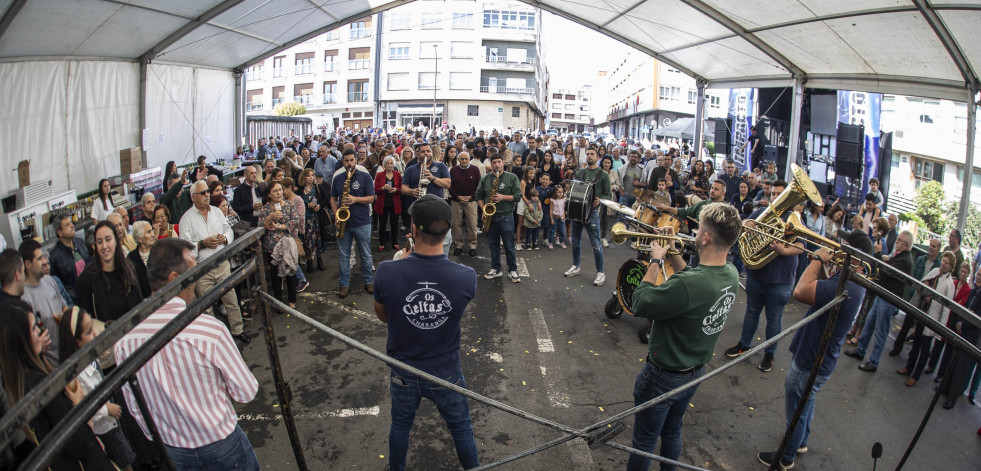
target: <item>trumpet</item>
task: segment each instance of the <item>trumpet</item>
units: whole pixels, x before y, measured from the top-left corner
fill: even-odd
[[[827,248],[833,252],[832,263],[841,267],[845,262],[845,252],[841,250],[841,244],[814,232],[805,225],[796,211],[789,215],[782,228],[778,225],[764,223],[759,221],[755,221],[756,225],[762,226],[770,231],[783,232],[782,238],[770,232],[745,225],[742,229],[756,233],[775,241],[790,245],[799,240]],[[862,261],[867,275],[871,276],[872,268],[869,263]],[[803,252],[816,256],[817,251],[802,247]]]
[[[643,232],[637,232],[629,231],[625,224],[618,222],[610,229],[612,242],[616,244],[623,244],[630,238],[637,238],[638,250],[643,251],[649,251],[648,245],[652,241],[657,240],[663,243],[677,242],[682,246],[682,250],[670,249],[666,252],[670,255],[680,255],[684,253],[694,252],[695,238],[687,235],[677,234],[673,236]]]

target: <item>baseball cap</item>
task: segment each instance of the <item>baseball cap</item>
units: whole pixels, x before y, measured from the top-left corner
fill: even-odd
[[[431,194],[427,194],[414,202],[409,209],[409,214],[414,225],[418,227],[422,232],[432,235],[440,236],[444,234],[450,227],[452,223],[452,212],[450,207],[443,199]],[[440,224],[441,220],[446,222],[445,228]]]
[[[857,229],[854,229],[849,232],[842,230],[838,230],[838,235],[849,245],[867,254],[871,254],[873,250],[872,242],[868,234],[861,230]]]

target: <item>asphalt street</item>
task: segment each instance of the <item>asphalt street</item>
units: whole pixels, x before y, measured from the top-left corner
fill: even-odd
[[[618,268],[636,252],[618,245],[605,250],[607,282],[602,288],[591,285],[596,271],[587,241],[580,276],[565,279],[562,274],[571,264],[571,248],[518,252],[522,282],[479,279],[477,295],[463,317],[461,354],[467,385],[473,391],[538,416],[578,429],[633,407],[632,387],[647,351],[636,335],[646,322],[628,315],[609,320],[602,309],[612,295]],[[291,317],[277,312],[273,319],[285,377],[292,389],[294,412],[306,461],[310,470],[383,470],[387,462],[390,403],[388,366]],[[842,356],[836,371],[818,395],[808,452],[797,457],[797,469],[872,469],[871,446],[880,441],[885,449],[877,469],[895,469],[926,410],[934,389],[933,376],[924,376],[916,387],[908,388],[894,371],[905,364],[906,351],[900,358],[884,357],[876,374],[857,370],[857,360]],[[699,386],[684,420],[682,461],[714,470],[765,469],[756,459],[757,452],[776,449],[784,431],[784,380],[791,355],[782,341],[771,372],[758,370],[759,354]],[[384,353],[387,330],[373,314],[372,297],[361,289],[360,268],[353,269],[352,295],[338,299],[336,248],[327,251],[327,271],[308,274],[311,285],[299,298],[300,311],[358,341]],[[254,401],[238,406],[240,424],[251,440],[263,469],[280,470],[297,469],[281,414],[258,318],[245,327],[255,338],[242,352],[261,385]],[[981,470],[981,408],[969,404],[965,396],[951,411],[937,407],[904,469]],[[477,447],[483,464],[499,460],[560,437],[563,433],[470,400]],[[578,439],[501,466],[509,470],[612,470],[625,468],[627,453],[602,446],[592,449]],[[407,466],[414,470],[460,470],[450,436],[434,406],[423,400],[413,428]],[[721,352],[737,342],[742,325],[746,297],[741,290],[707,369],[712,370],[730,360]],[[478,257],[451,257],[483,274],[490,266],[488,250],[481,235]],[[792,301],[784,313],[784,328],[803,318],[804,306]],[[627,418],[616,442],[629,446],[633,420]],[[372,253],[375,265],[393,256],[390,250]],[[763,321],[756,335],[763,336]]]

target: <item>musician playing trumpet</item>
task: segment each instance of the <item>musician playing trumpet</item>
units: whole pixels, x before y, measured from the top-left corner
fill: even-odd
[[[662,245],[660,240],[654,239],[650,245],[652,259],[646,275],[632,295],[632,309],[636,316],[652,319],[653,323],[649,338],[649,353],[642,371],[638,374],[634,388],[635,405],[639,405],[704,375],[704,365],[712,358],[716,343],[735,301],[738,288],[738,277],[735,267],[725,257],[741,233],[741,221],[735,208],[725,203],[711,203],[700,212],[700,229],[695,239],[696,250],[701,260],[699,267],[688,267],[680,255],[667,255],[670,248],[674,254],[680,252],[682,247],[671,247],[675,242]],[[682,420],[697,387],[674,396],[657,406],[636,413],[632,447],[653,454],[657,440],[661,437],[660,455],[677,461],[682,446],[681,433]],[[648,470],[651,459],[631,454],[627,466],[627,470]],[[663,263],[671,263],[676,272],[661,284],[654,286]],[[673,228],[667,227],[658,230],[664,235],[674,236]]]

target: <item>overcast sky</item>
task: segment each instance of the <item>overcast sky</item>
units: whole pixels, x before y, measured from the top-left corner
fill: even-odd
[[[543,10],[542,30],[542,44],[550,77],[550,88],[576,89],[584,84],[592,83],[598,70],[609,70],[613,65],[622,60],[631,47],[598,32]]]

